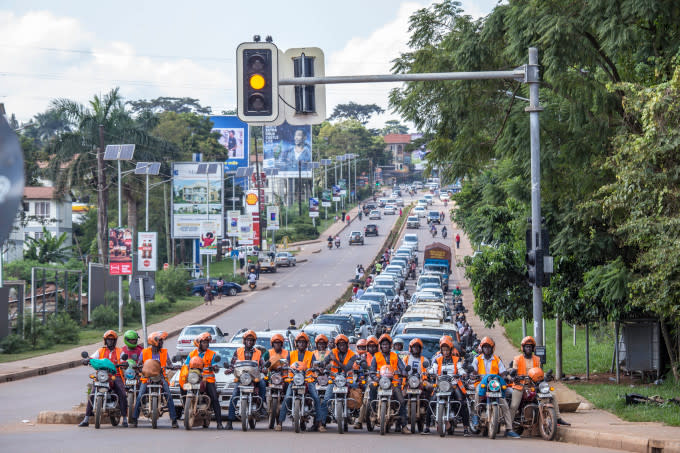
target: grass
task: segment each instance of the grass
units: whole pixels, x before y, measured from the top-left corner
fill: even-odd
[[[611,368],[614,345],[613,325],[606,324],[599,328],[590,327],[590,374],[608,373]],[[585,327],[576,327],[576,344],[573,343],[573,329],[563,322],[562,337],[563,373],[567,375],[586,375]],[[545,326],[545,337],[547,355],[545,369],[555,369],[555,320],[546,319]],[[506,335],[517,348],[519,354],[522,337],[521,319],[504,325],[506,331]],[[532,322],[527,320],[527,329],[531,336]]]
[[[661,422],[673,426],[680,426],[680,405],[670,403],[660,406],[653,403],[630,405],[625,405],[625,393],[635,393],[647,396],[658,395],[666,399],[671,398],[677,398],[680,393],[680,386],[676,384],[670,378],[661,385],[598,384],[578,383],[570,383],[566,385],[585,397],[597,407],[613,413],[622,419],[633,422]]]
[[[80,339],[78,343],[64,344],[55,345],[49,348],[39,349],[27,351],[15,354],[0,354],[0,363],[6,363],[63,351],[77,347],[93,344],[102,340],[102,334],[105,329],[95,329],[92,327],[83,327],[80,332]],[[203,301],[201,297],[187,296],[172,304],[170,311],[166,313],[147,315],[147,326],[160,322],[201,305]],[[141,323],[134,323],[129,325],[124,325],[124,330],[132,329],[135,330],[141,329]],[[122,346],[122,340],[119,340],[119,346]]]

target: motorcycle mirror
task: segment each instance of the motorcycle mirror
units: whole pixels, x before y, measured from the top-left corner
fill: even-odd
[[[122,353],[120,357],[120,358],[122,361],[126,361],[128,360],[128,356],[127,353]]]
[[[215,354],[214,360],[217,362],[221,361],[221,356],[219,354]]]
[[[289,362],[285,359],[279,359],[279,362],[284,365],[288,363]]]
[[[407,373],[411,371],[411,369],[412,369],[410,365],[407,365],[405,368],[405,370]]]
[[[179,362],[180,360],[180,359],[179,355],[175,355],[172,357],[172,361],[175,362]]]
[[[138,359],[138,355],[136,354],[132,354],[130,358],[135,361],[139,360]]]
[[[266,361],[264,364],[265,367],[268,368],[271,366],[271,362],[270,361]]]
[[[444,375],[448,375],[448,371],[447,370],[443,370],[442,373]]]
[[[89,355],[86,351],[82,351],[81,353],[81,357],[85,359],[89,357]]]
[[[227,368],[231,365],[229,363],[225,361],[224,363],[223,361],[223,367]]]

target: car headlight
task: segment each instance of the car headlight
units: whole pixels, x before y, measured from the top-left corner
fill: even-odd
[[[297,386],[300,386],[304,384],[305,378],[303,374],[299,373],[297,374],[295,374],[293,378],[293,384]]]
[[[347,381],[345,377],[346,376],[339,375],[337,376],[336,377],[335,382],[336,386],[341,387],[347,386],[346,385]]]
[[[135,369],[129,368],[125,370],[124,375],[125,379],[135,379],[136,375],[136,374],[134,370]]]
[[[109,373],[105,370],[98,370],[96,376],[98,382],[103,383],[107,383],[109,380]]]
[[[550,386],[548,383],[544,382],[543,382],[538,385],[539,394],[540,393],[548,393],[550,390]]]
[[[500,391],[501,387],[500,381],[498,379],[494,378],[495,379],[490,379],[488,382],[488,389],[493,392],[496,392]]]
[[[250,385],[252,382],[252,377],[250,373],[243,373],[239,378],[240,383],[244,385]]]
[[[381,377],[379,381],[379,385],[381,388],[382,389],[386,390],[390,388],[391,388],[392,384],[391,380],[388,378],[384,376],[382,377]]]
[[[283,381],[283,379],[281,375],[277,374],[273,374],[271,377],[271,383],[274,385],[281,385]]]
[[[450,392],[451,388],[451,384],[450,382],[446,380],[443,380],[438,383],[439,390],[442,392]]]
[[[190,372],[187,378],[187,382],[193,385],[196,384],[198,384],[200,381],[200,376],[199,374],[195,372]]]
[[[420,385],[420,380],[418,376],[413,375],[408,378],[409,387],[413,389],[418,388]]]

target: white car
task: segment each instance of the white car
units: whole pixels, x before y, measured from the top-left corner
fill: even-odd
[[[407,217],[407,228],[414,228],[418,229],[421,226],[419,217],[416,215],[412,216]]]
[[[384,215],[396,215],[397,210],[396,206],[392,205],[386,205],[384,209]]]
[[[212,343],[221,343],[226,341],[225,337],[229,333],[223,333],[219,327],[215,325],[190,325],[185,327],[180,333],[177,339],[176,346],[177,354],[186,357],[195,347],[193,344],[193,340],[202,333],[207,332],[213,337]]]
[[[423,198],[424,199],[419,199],[417,202],[417,206],[421,206],[425,207],[429,206],[429,204],[427,200]]]
[[[415,250],[418,251],[418,235],[416,234],[405,234],[404,237],[403,241],[404,245],[410,245],[414,246]]]
[[[381,214],[379,210],[371,210],[369,214],[369,220],[380,220],[381,218]]]
[[[425,196],[424,194],[424,199],[427,201],[428,205],[432,205],[433,201],[433,195],[431,194],[426,194]]]
[[[427,212],[424,206],[420,205],[418,206],[417,206],[413,209],[413,213],[417,215],[418,218],[425,218]]]

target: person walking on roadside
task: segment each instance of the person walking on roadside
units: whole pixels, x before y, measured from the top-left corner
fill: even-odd
[[[359,333],[359,337],[363,339],[367,339],[370,334],[369,326],[366,324],[365,320],[362,319],[360,322]]]
[[[456,246],[459,250],[460,246],[460,236],[457,232],[455,239],[456,243]]]
[[[214,301],[214,296],[212,292],[212,288],[209,281],[204,285],[204,299],[205,305],[212,305],[213,299]]]
[[[344,222],[346,218],[346,212],[344,211],[342,211],[341,215],[340,220]]]
[[[222,276],[220,276],[216,283],[218,296],[218,299],[221,299],[222,294],[224,285],[224,281]]]
[[[243,250],[239,250],[238,254],[239,266],[240,269],[243,269],[245,265],[245,253]]]
[[[346,216],[346,221],[349,226],[350,223],[350,216],[348,213]]]

